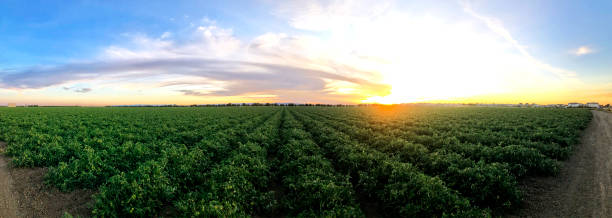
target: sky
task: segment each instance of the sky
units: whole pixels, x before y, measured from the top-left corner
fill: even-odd
[[[465,0],[433,1],[390,0],[288,1],[259,0],[245,1],[140,1],[0,0],[0,104],[76,105],[91,106],[137,104],[195,104],[255,102],[336,103],[400,103],[423,102],[446,103],[535,103],[544,104],[578,102],[612,103],[612,34],[612,1],[523,0],[511,1],[471,1]]]

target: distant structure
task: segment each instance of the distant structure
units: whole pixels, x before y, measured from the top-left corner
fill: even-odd
[[[8,103],[8,107],[16,107],[16,103]]]
[[[586,105],[586,107],[591,108],[598,108],[601,106],[597,103],[599,102],[588,102]]]
[[[568,103],[567,107],[572,108],[576,108],[581,106],[581,104],[579,103]]]

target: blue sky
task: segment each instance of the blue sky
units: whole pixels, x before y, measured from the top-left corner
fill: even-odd
[[[261,5],[251,1],[235,1],[231,2],[219,1],[143,1],[9,1],[0,4],[0,26],[3,33],[0,37],[2,49],[1,58],[3,64],[18,66],[24,66],[40,64],[60,64],[68,60],[85,58],[95,56],[100,49],[112,44],[119,44],[126,39],[122,35],[128,33],[141,33],[149,35],[161,35],[165,32],[174,32],[183,30],[192,23],[200,23],[203,18],[213,20],[223,26],[233,28],[237,36],[248,38],[262,32],[257,27],[278,28],[279,22],[257,22],[257,20],[271,21],[272,15],[265,12]]]
[[[2,0],[0,11],[0,103],[17,102],[21,104],[78,105],[192,103],[291,101],[302,102],[347,103],[372,102],[391,103],[424,101],[431,102],[483,102],[516,103],[520,102],[561,103],[568,101],[596,101],[612,103],[611,39],[612,2],[606,1],[345,1],[23,1]]]

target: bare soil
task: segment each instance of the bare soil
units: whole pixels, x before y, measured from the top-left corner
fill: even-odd
[[[68,193],[62,192],[55,188],[44,185],[44,176],[48,170],[47,168],[15,168],[10,166],[10,158],[0,155],[0,218],[23,217],[33,218],[42,217],[62,217],[66,211],[74,216],[86,217],[90,216],[91,196],[94,192],[90,190],[76,190]],[[0,143],[0,148],[4,147],[6,143]]]
[[[525,179],[521,185],[525,195],[523,209],[508,217],[612,217],[612,113],[600,111],[592,111],[594,118],[582,135],[581,144],[575,146],[573,155],[568,160],[564,162],[559,175],[555,177],[538,177]]]
[[[5,155],[0,154],[0,218],[9,217],[17,217],[17,202],[15,201],[16,197],[13,194],[12,190],[13,182],[10,175]],[[0,144],[0,153],[2,153],[5,146],[6,145]]]

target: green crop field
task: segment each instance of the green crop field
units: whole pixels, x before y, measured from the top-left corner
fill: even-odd
[[[9,143],[5,151],[17,167],[50,167],[45,182],[64,191],[85,188],[95,190],[92,214],[99,217],[156,216],[167,214],[180,217],[307,216],[352,217],[375,216],[397,217],[488,216],[516,210],[522,199],[517,182],[525,177],[554,175],[559,169],[559,160],[567,159],[592,116],[589,110],[575,109],[398,106],[345,107],[261,107],[153,108],[0,108],[0,139]]]

